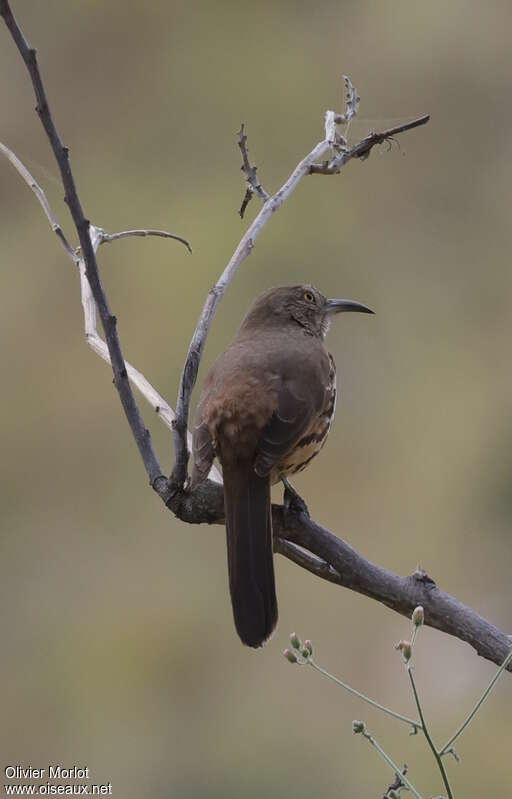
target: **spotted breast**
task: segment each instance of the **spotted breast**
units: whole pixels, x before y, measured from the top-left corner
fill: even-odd
[[[287,454],[273,470],[271,477],[273,483],[277,483],[281,477],[298,473],[305,469],[318,454],[325,444],[335,414],[336,404],[336,368],[334,359],[331,353],[328,353],[330,366],[327,384],[325,388],[325,400],[322,410],[314,419],[304,434],[299,440],[291,452]]]

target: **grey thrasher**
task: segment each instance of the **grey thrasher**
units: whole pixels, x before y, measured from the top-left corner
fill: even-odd
[[[275,628],[278,613],[274,579],[270,487],[284,477],[302,470],[318,453],[325,442],[335,412],[336,373],[334,360],[323,344],[332,314],[344,311],[373,312],[365,306],[348,300],[327,299],[312,285],[297,285],[270,289],[258,297],[247,314],[234,340],[215,363],[205,380],[197,409],[193,434],[193,485],[206,478],[216,455],[221,461],[223,472],[230,591],[236,628],[243,643],[253,647],[262,646]]]

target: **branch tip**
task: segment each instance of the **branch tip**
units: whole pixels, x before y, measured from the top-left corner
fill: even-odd
[[[100,237],[100,243],[109,243],[127,237],[161,237],[175,240],[183,244],[187,249],[190,254],[192,254],[192,249],[190,243],[184,238],[178,235],[165,230],[155,229],[131,229],[110,234],[99,228],[98,229]]]
[[[239,216],[243,219],[247,207],[255,192],[264,203],[270,197],[262,186],[257,176],[257,167],[251,165],[248,157],[247,136],[245,132],[245,124],[241,122],[241,126],[238,132],[238,143],[242,156],[242,164],[241,169],[245,176],[247,184],[246,192],[239,210]]]

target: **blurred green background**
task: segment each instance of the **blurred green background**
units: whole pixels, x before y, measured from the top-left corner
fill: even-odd
[[[13,9],[38,52],[54,116],[71,158],[86,215],[110,231],[140,226],[165,227],[190,238],[195,254],[164,240],[125,240],[101,249],[100,265],[127,356],[172,403],[186,349],[205,297],[247,226],[236,214],[244,191],[235,134],[242,120],[247,124],[250,151],[266,189],[274,192],[323,134],[324,111],[341,107],[343,71],[351,75],[363,101],[350,138],[430,111],[431,123],[348,167],[337,178],[308,177],[268,226],[225,297],[209,338],[200,376],[232,335],[253,296],[271,285],[311,280],[326,293],[361,300],[378,311],[374,319],[352,316],[337,320],[328,341],[338,365],[342,399],[328,445],[313,467],[295,482],[317,520],[336,531],[368,557],[403,574],[422,564],[440,584],[511,633],[512,489],[512,272],[510,268],[512,190],[511,5],[497,2],[266,2],[173,0],[169,2],[13,0]],[[314,640],[320,664],[399,711],[413,712],[409,689],[394,642],[408,634],[407,621],[370,600],[322,582],[277,557],[280,628],[262,652],[243,649],[235,635],[228,595],[223,530],[178,523],[150,490],[106,366],[84,344],[78,280],[31,193],[6,160],[0,162],[1,261],[0,288],[2,353],[1,488],[2,723],[0,749],[4,763],[89,765],[92,783],[111,782],[116,797],[352,797],[380,797],[393,777],[366,743],[351,733],[351,719],[362,717],[396,760],[409,762],[411,778],[428,797],[442,791],[425,744],[307,670],[291,666],[280,656],[292,629]],[[462,643],[426,629],[418,646],[417,678],[436,737],[448,738],[495,668]],[[75,242],[57,170],[38,119],[26,72],[3,25],[0,29],[0,138],[17,152],[45,188],[61,222]],[[458,746],[462,764],[448,763],[457,796],[511,795],[510,755],[511,683],[504,678]],[[140,401],[165,469],[172,464],[172,438]]]

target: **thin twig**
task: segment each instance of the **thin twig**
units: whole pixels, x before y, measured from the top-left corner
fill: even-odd
[[[412,672],[411,661],[407,665],[407,672],[411,685],[416,705],[421,722],[421,729],[427,741],[428,745],[432,752],[437,764],[449,799],[453,799],[453,795],[446,771],[441,757],[432,739],[427,725],[424,716],[422,708]]]
[[[341,125],[348,125],[355,116],[356,116],[360,98],[357,91],[348,75],[343,75],[346,92],[345,99],[346,110],[344,114],[336,115],[335,120],[336,124]]]
[[[173,239],[182,243],[188,249],[189,253],[193,253],[189,242],[184,238],[168,231],[156,229],[131,229],[124,231],[118,232],[111,234],[102,231],[102,242],[110,242],[127,237],[160,237]]]
[[[45,193],[21,161],[10,148],[0,142],[0,151],[4,154],[36,196],[51,226],[52,230],[58,237],[67,254],[73,261],[77,265],[78,259],[73,249],[69,243],[49,204]]]
[[[468,726],[480,708],[501,675],[507,667],[512,661],[512,650],[511,650],[491,680],[472,710],[451,738],[446,743],[439,752],[440,756],[447,754],[453,746],[453,744],[456,740]]]
[[[327,111],[325,117],[325,136],[335,153],[347,151],[348,143],[347,139],[350,122],[357,113],[360,98],[349,77],[345,75],[343,77],[346,91],[345,100],[346,113],[340,114],[331,110]],[[343,126],[345,130],[345,135],[341,134],[338,129],[339,126]]]
[[[349,692],[375,708],[396,719],[406,723],[413,728],[414,731],[421,728],[421,723],[394,711],[382,705],[349,685],[333,675],[318,665],[312,658],[308,658],[307,663],[312,666],[315,670],[322,674]]]
[[[405,763],[401,771],[395,773],[395,780],[388,786],[382,799],[387,799],[388,795],[390,791],[396,791],[401,788],[406,786],[405,785],[401,778],[407,774],[408,767]]]
[[[239,211],[239,216],[243,219],[247,207],[254,193],[258,194],[263,203],[269,199],[269,195],[264,189],[257,176],[257,166],[251,166],[248,155],[247,138],[245,131],[245,126],[243,122],[238,134],[238,145],[241,151],[242,157],[242,165],[241,169],[245,175],[247,183],[247,189]]]
[[[351,160],[355,158],[362,160],[367,160],[373,147],[391,139],[393,137],[399,134],[426,124],[430,120],[430,115],[425,115],[401,125],[390,128],[380,132],[373,132],[358,143],[347,149],[335,155],[332,159],[321,164],[312,164],[310,170],[310,174],[314,174],[329,175],[338,174],[343,166]]]

